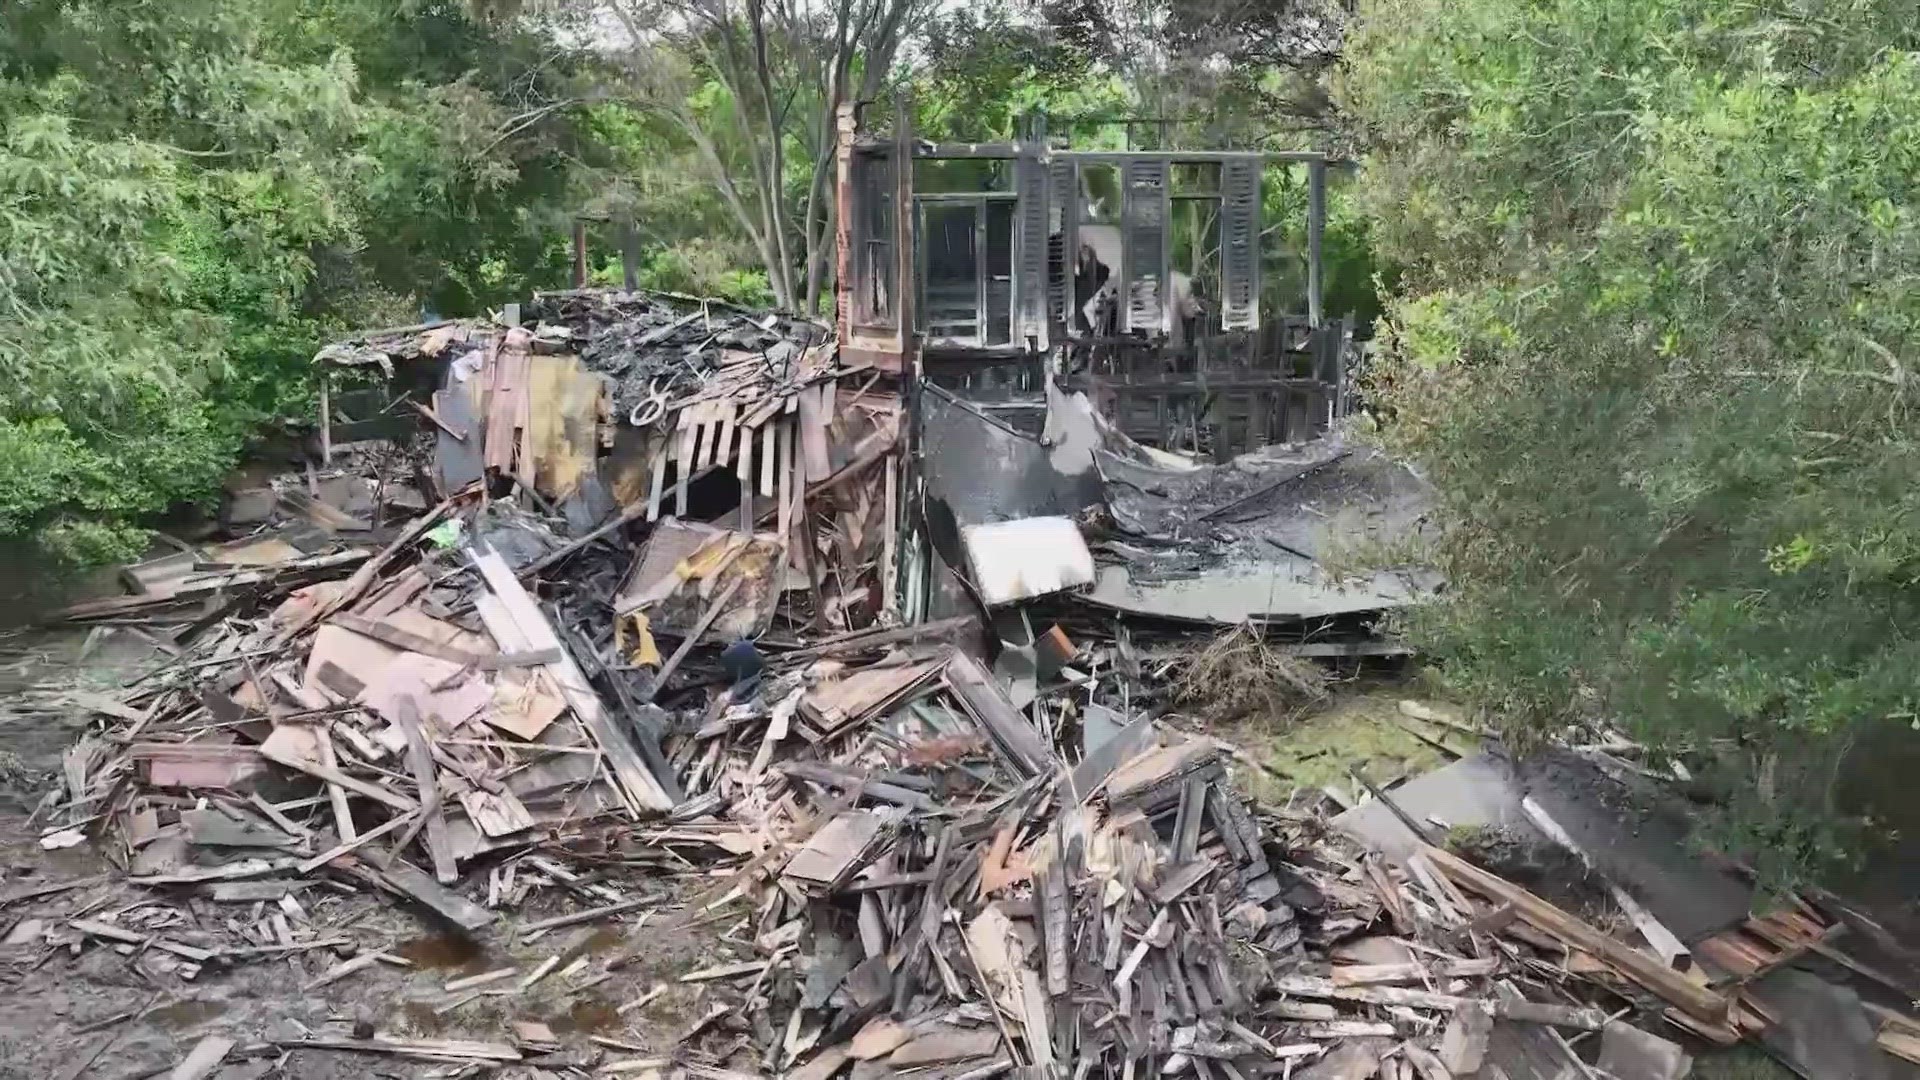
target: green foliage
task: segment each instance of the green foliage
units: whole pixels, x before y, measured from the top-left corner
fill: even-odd
[[[1095,67],[1090,57],[1045,28],[1025,21],[1005,3],[947,10],[929,24],[925,34],[925,64],[915,73],[911,85],[915,132],[929,139],[979,141],[1015,138],[1020,117],[1039,109],[1047,114],[1050,130],[1069,133],[1083,123],[1103,121],[1126,112],[1131,102],[1124,81],[1111,71]]]
[[[1920,233],[1912,209],[1920,163],[1920,68],[1912,4],[1874,1],[1808,11],[1790,3],[1731,6],[1700,0],[1371,0],[1363,5],[1341,94],[1368,152],[1360,192],[1382,257],[1405,274],[1387,312],[1393,331],[1374,391],[1393,444],[1418,459],[1441,490],[1448,597],[1413,623],[1452,681],[1518,734],[1546,732],[1570,717],[1606,716],[1659,747],[1695,749],[1724,787],[1723,837],[1780,875],[1859,855],[1852,837],[1873,805],[1841,797],[1850,747],[1912,723],[1920,694],[1920,464],[1912,345],[1920,316]]]
[[[763,268],[742,265],[750,262],[750,257],[733,247],[696,240],[672,246],[652,248],[643,259],[638,270],[636,285],[640,289],[719,299],[747,307],[767,307],[773,303],[773,295]],[[612,288],[622,283],[623,267],[617,258],[608,260],[592,274],[593,284]]]
[[[1390,268],[1379,266],[1372,239],[1372,221],[1359,200],[1356,180],[1344,171],[1329,169],[1325,226],[1322,237],[1323,309],[1333,317],[1352,315],[1364,334],[1383,312],[1376,285],[1383,277],[1390,288],[1395,278]],[[1263,179],[1263,217],[1269,231],[1263,247],[1262,311],[1277,313],[1304,313],[1307,309],[1308,185],[1305,167],[1269,165]]]
[[[562,265],[533,215],[564,195],[569,139],[552,125],[531,127],[496,154],[479,153],[512,112],[504,96],[567,69],[538,39],[471,23],[458,6],[354,0],[16,0],[0,30],[0,539],[32,536],[59,561],[87,563],[122,557],[139,546],[137,523],[184,501],[207,500],[256,427],[310,410],[309,357],[324,338],[344,325],[411,319],[420,300],[455,314],[478,306],[480,284],[558,283]]]

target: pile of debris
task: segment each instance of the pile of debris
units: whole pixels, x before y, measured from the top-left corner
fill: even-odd
[[[380,493],[350,528],[279,490],[318,487],[319,472],[276,483],[282,530],[129,570],[138,594],[71,608],[72,620],[127,628],[161,641],[173,659],[112,695],[79,696],[99,724],[66,754],[59,787],[38,811],[48,849],[91,842],[155,899],[44,924],[22,938],[81,948],[90,938],[144,958],[147,977],[195,978],[206,966],[290,956],[311,989],[396,959],[382,936],[310,914],[313,893],[388,895],[479,937],[537,894],[572,910],[514,924],[517,941],[624,920],[627,945],[612,956],[574,944],[527,970],[498,969],[451,981],[447,1012],[483,994],[516,993],[550,976],[613,978],[643,941],[724,918],[734,953],[676,977],[706,990],[706,1010],[669,1040],[594,1038],[610,1072],[985,1077],[1014,1067],[1052,1074],[1334,1078],[1473,1076],[1498,1031],[1571,1068],[1583,1033],[1601,1032],[1601,1067],[1619,1076],[1681,1076],[1686,1057],[1621,1019],[1637,1003],[1701,1038],[1730,1042],[1765,1022],[1735,994],[1427,842],[1439,838],[1374,790],[1414,833],[1397,864],[1330,827],[1319,808],[1257,808],[1237,792],[1229,767],[1248,756],[1204,732],[1182,730],[1197,657],[1254,645],[1301,664],[1371,652],[1364,625],[1409,584],[1343,590],[1313,566],[1322,536],[1296,522],[1301,501],[1368,494],[1379,518],[1419,516],[1399,477],[1364,453],[1311,448],[1211,470],[1157,457],[1104,432],[1063,394],[1047,445],[986,424],[951,394],[927,390],[936,417],[911,416],[895,376],[846,365],[810,325],[637,298],[566,294],[541,300],[531,325],[465,321],[379,334],[329,349],[331,364],[430,365],[434,435],[410,482],[439,501],[404,520]],[[552,1074],[597,1064],[525,1032],[513,1043],[311,1031],[276,1043],[492,1066],[525,1061]],[[256,905],[250,919],[190,920],[168,901],[190,897]],[[992,470],[1054,471],[993,515]],[[1232,582],[1263,572],[1264,592],[1208,615]],[[0,905],[98,885],[97,878],[0,894]],[[1280,580],[1248,551],[1295,561],[1303,577]]]
[[[518,568],[487,539],[537,534],[537,526],[473,493],[437,506],[343,579],[295,588],[260,620],[225,618],[190,637],[193,648],[116,699],[87,701],[110,721],[69,752],[49,847],[93,837],[139,886],[275,904],[260,927],[191,930],[147,906],[144,921],[70,920],[65,932],[159,951],[160,970],[191,979],[202,966],[299,951],[333,956],[311,979],[319,987],[380,961],[380,944],[299,931],[297,892],[317,878],[403,897],[471,933],[482,933],[534,883],[577,885],[592,877],[567,866],[569,847],[617,815],[637,821],[622,849],[626,866],[726,868],[721,884],[643,932],[669,933],[735,901],[755,955],[682,973],[681,981],[713,985],[713,1006],[658,1063],[777,1070],[823,1079],[852,1062],[858,1075],[984,1076],[1017,1065],[1108,1074],[1363,1076],[1403,1061],[1426,1076],[1471,1075],[1496,1018],[1598,1032],[1609,1018],[1557,994],[1541,1002],[1516,989],[1573,947],[1588,972],[1644,977],[1651,959],[1446,853],[1428,850],[1405,878],[1333,835],[1311,814],[1264,818],[1233,790],[1222,745],[1143,716],[1124,722],[1090,699],[1127,680],[1113,647],[1073,649],[1057,669],[1026,709],[977,658],[977,619],[848,632],[792,649],[739,655],[677,711],[652,706],[617,674],[624,650],[594,647],[522,584],[555,554],[521,542]],[[665,562],[652,545],[680,544],[666,579],[685,588],[725,580],[684,633],[680,658],[739,592],[715,567],[755,556],[721,529],[696,544],[662,523],[635,562]],[[538,1057],[528,1046],[319,1037],[283,1044],[498,1062]],[[534,935],[654,908],[658,898],[578,890],[594,906],[520,927]],[[1726,1022],[1719,995],[1665,972],[1658,982],[1701,1022]],[[641,574],[639,611],[661,614],[676,593]],[[535,972],[505,971],[523,984],[586,958],[563,952]],[[477,995],[488,983],[456,980],[449,994]]]

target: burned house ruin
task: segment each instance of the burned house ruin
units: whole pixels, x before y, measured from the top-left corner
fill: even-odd
[[[902,371],[911,353],[924,381],[1016,418],[1035,415],[1045,373],[1072,376],[1125,435],[1148,445],[1204,451],[1220,460],[1261,446],[1310,439],[1346,410],[1345,357],[1353,339],[1350,319],[1329,319],[1323,310],[1321,253],[1328,160],[1320,152],[1073,150],[1048,137],[1044,116],[1028,117],[1021,138],[1007,143],[934,143],[915,138],[904,108],[896,108],[890,134],[870,131],[850,105],[842,113],[839,135],[839,334],[843,349],[871,354],[879,366]],[[1309,181],[1305,312],[1262,316],[1262,182],[1270,162],[1304,165]]]

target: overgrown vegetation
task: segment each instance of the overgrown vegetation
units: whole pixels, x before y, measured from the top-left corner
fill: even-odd
[[[1719,837],[1775,876],[1828,867],[1864,854],[1877,802],[1848,790],[1850,750],[1905,744],[1920,720],[1920,431],[1913,343],[1920,310],[1920,231],[1913,194],[1920,167],[1920,32],[1911,3],[1721,5],[1704,0],[1364,0],[1340,92],[1367,152],[1361,192],[1381,258],[1403,274],[1375,393],[1387,440],[1422,463],[1441,493],[1444,534],[1435,551],[1451,582],[1446,601],[1414,618],[1412,630],[1455,686],[1516,735],[1549,733],[1572,718],[1606,718],[1660,748],[1689,748],[1725,794]]]
[[[531,226],[563,193],[569,130],[557,120],[490,154],[487,145],[522,95],[566,74],[566,57],[541,39],[474,22],[457,6],[372,0],[16,0],[0,23],[0,536],[33,536],[45,552],[66,563],[102,562],[139,551],[141,521],[178,503],[208,497],[250,433],[309,404],[308,359],[326,332],[344,325],[414,320],[422,307],[458,314],[531,281],[562,281],[565,231]]]

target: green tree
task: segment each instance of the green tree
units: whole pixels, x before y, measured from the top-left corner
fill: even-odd
[[[623,31],[618,58],[625,72],[600,95],[667,123],[691,146],[702,176],[718,191],[736,230],[757,253],[776,304],[787,309],[818,313],[827,294],[836,202],[831,196],[837,111],[842,102],[874,99],[890,81],[903,43],[913,36],[931,8],[927,0],[579,0],[579,7]]]
[[[1362,191],[1382,255],[1405,273],[1389,311],[1392,343],[1375,389],[1389,441],[1421,462],[1441,490],[1440,561],[1451,581],[1445,599],[1415,619],[1414,630],[1453,682],[1517,734],[1545,734],[1571,718],[1608,718],[1658,747],[1691,749],[1723,785],[1725,837],[1780,874],[1858,853],[1845,830],[1889,804],[1846,783],[1864,749],[1909,751],[1920,695],[1920,503],[1913,346],[1920,310],[1920,232],[1912,210],[1920,161],[1920,74],[1913,4],[1873,1],[1814,10],[1787,2],[1729,6],[1702,0],[1366,0],[1340,92],[1367,152]]]
[[[206,498],[255,426],[307,401],[309,356],[331,326],[413,316],[421,301],[471,310],[487,267],[510,264],[516,285],[538,271],[565,231],[531,228],[542,204],[562,200],[570,150],[562,117],[546,125],[514,123],[521,88],[564,76],[569,58],[528,34],[469,23],[463,10],[408,0],[15,0],[0,27],[0,419],[0,536],[34,536],[58,556],[84,562],[128,555],[140,543],[139,521],[180,501]]]

